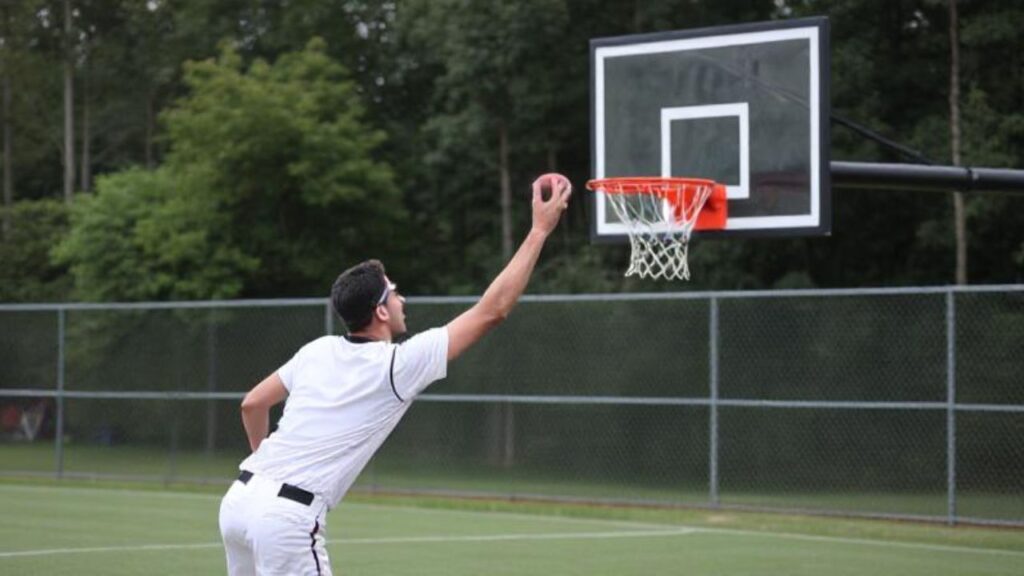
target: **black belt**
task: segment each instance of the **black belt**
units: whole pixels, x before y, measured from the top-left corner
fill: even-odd
[[[279,497],[285,498],[307,506],[311,504],[315,498],[314,494],[303,489],[286,483],[283,483],[277,495]],[[254,474],[246,470],[242,470],[238,477],[238,481],[247,484]]]

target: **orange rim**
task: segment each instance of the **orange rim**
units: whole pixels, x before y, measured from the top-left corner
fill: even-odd
[[[657,193],[657,190],[652,190],[653,187],[664,187],[677,189],[692,186],[715,186],[716,182],[709,179],[673,177],[617,177],[613,178],[595,179],[587,181],[586,188],[592,191],[603,191],[607,193],[622,193],[626,194],[637,193]]]
[[[617,177],[591,180],[586,183],[587,190],[609,194],[650,194],[664,199],[672,206],[676,214],[683,214],[686,204],[695,193],[696,189],[703,186],[711,186],[712,192],[698,215],[694,230],[725,229],[728,211],[726,186],[709,179],[678,177]]]

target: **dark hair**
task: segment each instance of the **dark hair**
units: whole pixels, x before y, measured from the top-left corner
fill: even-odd
[[[369,325],[379,300],[387,285],[384,266],[379,260],[372,259],[362,262],[346,270],[339,275],[332,286],[330,299],[334,311],[345,324],[349,332],[356,332]]]

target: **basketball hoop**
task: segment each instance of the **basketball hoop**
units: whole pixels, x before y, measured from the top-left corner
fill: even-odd
[[[626,227],[631,246],[630,264],[625,276],[636,275],[642,278],[661,279],[689,279],[688,244],[693,230],[724,229],[727,216],[726,187],[711,180],[688,178],[625,177],[590,180],[585,187],[592,191],[603,193],[619,219]]]

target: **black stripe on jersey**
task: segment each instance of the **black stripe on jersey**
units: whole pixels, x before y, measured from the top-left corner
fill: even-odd
[[[394,367],[395,357],[397,350],[397,346],[393,351],[390,365],[390,369],[389,374],[391,387],[394,394],[401,402],[406,402],[397,392],[394,381]]]

